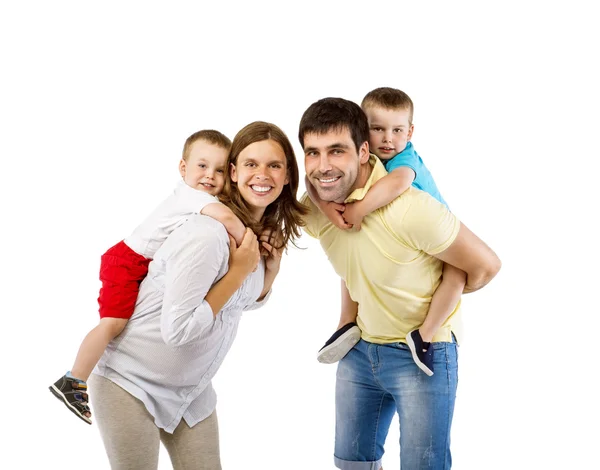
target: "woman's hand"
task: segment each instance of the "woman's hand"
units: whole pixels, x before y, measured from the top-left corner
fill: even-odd
[[[281,240],[273,239],[272,235],[270,230],[264,230],[259,239],[261,246],[261,253],[265,259],[265,265],[266,271],[274,274],[278,273],[283,252],[283,247],[279,248],[274,247],[281,245]]]
[[[260,257],[260,252],[257,238],[253,231],[247,227],[241,244],[238,248],[235,241],[230,237],[230,246],[229,269],[230,272],[237,272],[245,279],[250,273],[256,270]]]

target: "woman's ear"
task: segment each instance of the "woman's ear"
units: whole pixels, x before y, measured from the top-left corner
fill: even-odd
[[[179,171],[182,178],[185,178],[186,170],[186,163],[182,158],[179,164]]]
[[[232,181],[237,183],[237,174],[235,165],[232,163],[230,163],[230,176]]]

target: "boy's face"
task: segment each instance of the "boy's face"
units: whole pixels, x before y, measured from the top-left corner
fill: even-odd
[[[187,161],[181,159],[179,167],[180,173],[187,185],[195,189],[203,191],[214,196],[220,193],[224,186],[225,167],[229,151],[221,147],[202,140],[198,140],[191,145]]]
[[[414,126],[409,123],[409,109],[393,110],[370,106],[365,111],[369,124],[369,139],[370,151],[376,155],[382,160],[388,160],[405,149],[412,136]]]

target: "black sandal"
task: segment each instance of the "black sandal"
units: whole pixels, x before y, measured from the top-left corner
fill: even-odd
[[[65,375],[52,385],[49,388],[52,393],[67,406],[67,408],[77,416],[88,424],[92,424],[91,418],[85,415],[85,413],[91,413],[88,403],[87,385],[85,382],[72,378],[68,377]]]

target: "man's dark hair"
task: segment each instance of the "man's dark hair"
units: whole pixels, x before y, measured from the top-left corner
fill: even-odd
[[[369,139],[369,127],[367,118],[364,112],[358,104],[341,98],[324,98],[312,104],[304,113],[301,119],[299,129],[299,138],[301,146],[304,148],[304,136],[308,133],[324,134],[332,130],[338,130],[348,129],[358,152],[361,145]]]

